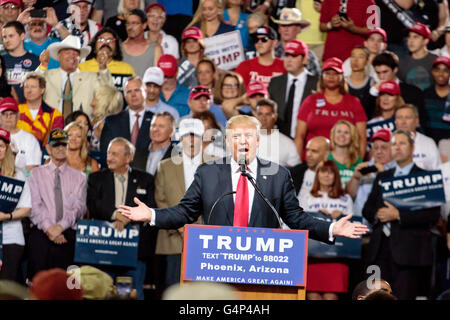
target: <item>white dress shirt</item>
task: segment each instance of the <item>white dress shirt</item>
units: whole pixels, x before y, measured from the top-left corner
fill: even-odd
[[[202,162],[202,153],[200,152],[193,158],[188,157],[183,151],[182,155],[183,161],[184,178],[185,186],[185,190],[187,190],[194,180],[195,173],[198,167]]]
[[[144,117],[145,111],[145,109],[141,110],[140,112],[136,112],[128,108],[129,116],[130,130],[130,134],[132,133],[133,127],[135,123],[136,119],[136,114],[139,114],[139,130],[142,126],[142,122]]]
[[[291,167],[296,165],[300,163],[300,159],[298,154],[297,149],[292,139],[277,130],[276,131],[272,131],[270,135],[260,133],[260,142],[258,150],[258,157],[264,159],[277,163],[283,166]]]
[[[438,168],[441,163],[440,153],[433,139],[424,135],[419,132],[416,132],[414,146],[413,159],[416,165],[425,170],[438,170]]]
[[[301,100],[303,96],[304,88],[306,84],[308,71],[304,69],[305,70],[296,77],[295,77],[290,73],[288,73],[288,78],[285,96],[287,101],[289,97],[289,91],[291,86],[294,79],[297,79],[295,86],[295,90],[293,106],[291,124],[291,129],[290,134],[293,139],[295,137],[297,121],[297,116],[300,108]]]

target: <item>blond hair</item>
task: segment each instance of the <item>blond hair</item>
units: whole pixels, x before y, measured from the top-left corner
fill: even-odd
[[[1,175],[9,177],[14,177],[15,175],[15,155],[12,150],[10,144],[5,142],[2,140],[6,145],[6,149],[5,156],[2,162],[1,163]]]
[[[346,168],[349,168],[357,162],[359,157],[359,139],[357,131],[355,126],[350,122],[346,120],[338,120],[332,128],[330,134],[331,143],[333,150],[335,147],[335,142],[334,140],[337,128],[337,126],[344,124],[350,129],[351,137],[350,145],[348,147],[348,160],[346,164]]]
[[[72,121],[74,122],[72,122],[65,126],[64,130],[68,135],[70,130],[75,129],[79,129],[82,135],[81,140],[82,138],[82,142],[80,152],[80,157],[83,162],[83,163],[87,163],[88,157],[88,148],[87,133],[84,127],[78,122]]]
[[[105,116],[117,113],[123,110],[123,96],[121,92],[114,87],[109,85],[105,85],[100,87],[95,91],[95,95],[97,102],[93,114],[93,122],[94,124],[102,120]]]
[[[124,5],[124,1],[126,0],[120,0],[117,7],[117,14],[120,15],[124,15],[128,13],[130,13],[125,9]],[[144,0],[140,0],[139,7],[137,8],[143,11],[145,10],[145,5]]]
[[[200,0],[199,3],[198,7],[191,21],[185,29],[186,29],[199,23],[200,23],[200,28],[204,36],[206,36],[206,23],[203,19],[202,15],[203,7],[203,3],[208,0]],[[213,1],[216,7],[221,11],[218,16],[219,21],[222,22],[224,21],[223,16],[223,9],[222,1],[220,0],[210,0]]]
[[[261,128],[261,124],[259,120],[256,117],[244,115],[237,115],[232,117],[227,121],[226,126],[226,131],[228,132],[232,129],[233,125],[245,124],[254,126],[257,132],[258,136]]]

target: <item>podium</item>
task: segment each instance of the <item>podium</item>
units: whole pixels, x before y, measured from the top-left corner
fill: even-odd
[[[225,283],[232,286],[241,300],[305,300],[306,294],[307,255],[308,249],[308,231],[275,229],[201,225],[185,225],[184,249],[182,254],[181,277],[180,282],[181,286],[193,281],[201,281]]]

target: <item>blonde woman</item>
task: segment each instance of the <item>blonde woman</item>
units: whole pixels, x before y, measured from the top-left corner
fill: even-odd
[[[90,105],[93,110],[93,119],[92,123],[93,127],[93,134],[91,138],[91,149],[99,152],[99,143],[101,134],[104,124],[104,118],[108,115],[117,113],[123,110],[123,97],[121,92],[114,87],[110,86],[101,86],[94,92],[94,96],[92,100]]]
[[[226,24],[223,19],[223,11],[224,9],[221,0],[200,0],[198,8],[195,13],[191,22],[187,27],[195,26],[201,29],[202,32],[205,37],[210,37],[221,34],[229,32],[236,30],[232,25]]]
[[[87,133],[82,124],[75,122],[71,122],[64,129],[68,135],[68,152],[66,160],[68,165],[75,169],[79,170],[83,172],[88,176],[92,172],[97,172],[100,168],[98,162],[88,156],[88,146]]]
[[[0,279],[5,280],[9,280],[21,283],[23,282],[21,268],[21,264],[25,246],[25,237],[21,220],[29,216],[31,209],[31,198],[29,188],[26,182],[16,208],[11,212],[0,212],[0,222],[3,228],[2,239],[3,249],[2,266],[0,270]],[[10,134],[7,130],[0,128],[0,164],[1,176],[13,178],[20,180],[25,181],[25,174],[20,170],[16,171],[15,164],[15,157],[10,145]]]
[[[359,155],[359,139],[356,128],[351,122],[344,120],[338,120],[331,130],[330,135],[332,150],[329,155],[328,159],[333,160],[338,166],[341,179],[341,183],[343,188],[352,177],[356,166],[362,162],[362,158]]]
[[[117,9],[118,15],[109,18],[105,23],[105,27],[109,27],[116,31],[122,41],[126,40],[128,36],[126,30],[126,18],[129,12],[134,9],[138,9],[145,10],[145,5],[144,0],[120,0]]]

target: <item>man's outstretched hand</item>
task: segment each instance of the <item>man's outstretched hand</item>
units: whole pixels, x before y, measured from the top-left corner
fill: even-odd
[[[122,204],[119,208],[119,212],[124,216],[129,219],[134,221],[145,222],[149,222],[151,219],[151,210],[146,204],[142,202],[136,197],[134,197],[134,202],[139,206],[135,207],[131,207],[123,205]]]
[[[367,226],[359,223],[353,223],[348,220],[352,217],[352,214],[348,214],[350,215],[345,216],[337,221],[334,226],[333,229],[333,236],[341,236],[349,238],[355,238],[353,239],[359,238],[363,235],[367,233],[369,230]]]

